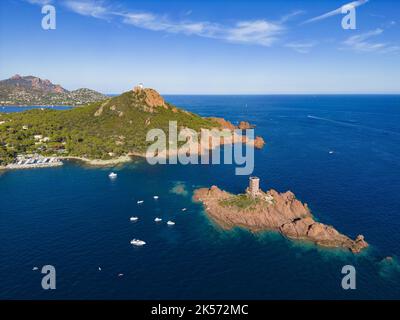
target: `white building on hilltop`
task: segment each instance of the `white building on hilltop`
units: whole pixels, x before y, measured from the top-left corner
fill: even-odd
[[[140,91],[144,88],[143,83],[139,83],[138,85],[134,87],[133,91]]]

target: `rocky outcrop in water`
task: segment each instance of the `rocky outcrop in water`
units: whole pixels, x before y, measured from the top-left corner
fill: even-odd
[[[349,249],[352,253],[358,253],[368,246],[362,235],[357,236],[354,240],[340,233],[333,227],[315,221],[307,205],[300,202],[292,192],[279,193],[275,190],[271,190],[267,192],[259,191],[257,197],[253,198],[248,194],[234,195],[222,190],[215,186],[208,188],[203,188],[195,190],[194,200],[202,202],[208,215],[219,225],[225,229],[230,229],[236,227],[242,227],[255,232],[266,230],[276,230],[288,238],[295,239],[312,241],[318,245],[328,247],[340,247]]]
[[[238,124],[238,129],[244,130],[249,129],[251,129],[255,127],[255,126],[250,124],[249,122],[245,121],[240,121],[239,126]]]
[[[254,141],[254,144],[255,148],[260,149],[262,149],[264,147],[265,143],[264,139],[262,137],[258,136],[257,136]]]

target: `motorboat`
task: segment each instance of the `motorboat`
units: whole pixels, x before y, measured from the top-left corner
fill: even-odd
[[[109,178],[113,179],[117,178],[117,174],[113,172],[112,171],[109,175]]]
[[[167,225],[171,225],[169,226],[175,225],[175,222],[174,222],[170,220],[168,222],[167,220]]]
[[[146,242],[142,240],[137,239],[133,239],[132,241],[131,239],[131,244],[135,246],[142,246],[146,244]]]
[[[163,220],[162,219],[158,217],[157,216],[154,220],[155,222],[159,222]]]

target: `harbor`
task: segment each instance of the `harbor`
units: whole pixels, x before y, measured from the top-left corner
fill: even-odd
[[[63,162],[59,159],[56,157],[45,157],[38,155],[34,155],[32,156],[18,156],[15,161],[14,163],[9,164],[4,168],[7,169],[23,169],[42,168],[62,166]]]

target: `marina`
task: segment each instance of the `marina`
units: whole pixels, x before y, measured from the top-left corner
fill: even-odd
[[[9,169],[23,169],[42,168],[62,166],[63,164],[64,163],[57,158],[55,157],[45,157],[37,155],[33,155],[35,156],[18,156],[15,161],[14,163],[9,164],[4,168]]]

